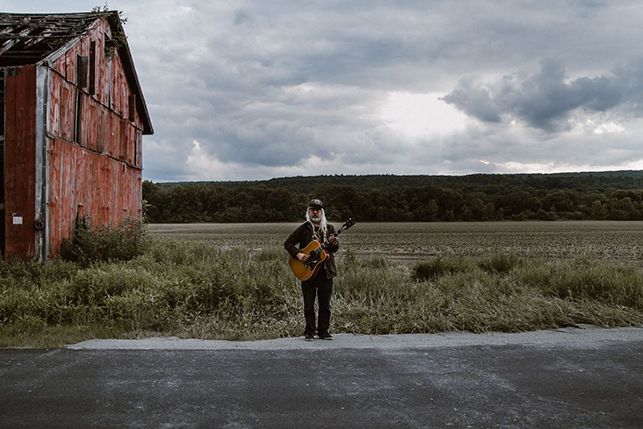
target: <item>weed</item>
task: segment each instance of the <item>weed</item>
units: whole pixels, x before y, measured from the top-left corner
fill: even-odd
[[[111,261],[130,260],[144,252],[145,241],[144,237],[145,233],[142,223],[135,219],[128,219],[118,226],[107,226],[91,229],[86,220],[78,221],[72,238],[64,241],[61,247],[61,256],[63,260],[76,262],[85,267],[97,261]]]
[[[287,253],[277,246],[250,250],[239,247],[225,249],[193,242],[148,240],[144,253],[129,260],[78,262],[53,261],[49,263],[0,263],[0,345],[23,345],[54,346],[89,337],[136,337],[148,335],[174,335],[186,337],[240,339],[274,338],[301,334],[303,321],[300,286],[286,265]],[[509,254],[483,257],[447,256],[420,262],[409,271],[380,257],[362,258],[354,254],[338,255],[339,275],[334,282],[333,307],[333,324],[335,332],[355,332],[370,334],[466,330],[477,332],[500,330],[512,332],[589,323],[601,326],[639,325],[643,323],[643,274],[639,266],[580,260],[557,261],[520,257]]]
[[[598,301],[603,303],[630,307],[639,310],[643,309],[643,275],[638,267],[617,265],[597,262],[579,261],[568,261],[563,263],[553,264],[543,264],[526,268],[517,273],[520,282],[530,287],[540,289],[545,296],[552,296],[579,301],[584,300]]]
[[[430,280],[450,274],[470,271],[473,267],[469,261],[460,257],[450,257],[448,258],[438,257],[430,260],[417,263],[413,269],[413,278],[417,281],[423,281]]]
[[[518,255],[512,254],[498,254],[483,258],[476,264],[484,271],[491,273],[507,273],[522,263],[522,259]]]

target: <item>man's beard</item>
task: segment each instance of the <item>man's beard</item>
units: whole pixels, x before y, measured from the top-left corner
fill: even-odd
[[[315,215],[313,216],[311,216],[311,221],[315,223],[320,223],[321,221],[321,216]]]

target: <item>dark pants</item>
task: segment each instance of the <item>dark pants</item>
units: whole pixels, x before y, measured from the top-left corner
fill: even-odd
[[[304,334],[314,335],[317,327],[318,334],[324,334],[329,332],[330,320],[331,313],[330,306],[333,279],[328,279],[325,272],[322,268],[314,278],[302,282],[301,286],[302,288],[304,303],[304,312],[306,324]],[[318,300],[318,322],[316,325],[315,310],[315,296]]]

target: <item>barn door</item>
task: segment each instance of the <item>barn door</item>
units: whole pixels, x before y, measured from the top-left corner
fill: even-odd
[[[5,126],[5,73],[4,69],[0,68],[0,253],[0,259],[4,259],[5,249],[5,209],[4,186],[4,160]]]

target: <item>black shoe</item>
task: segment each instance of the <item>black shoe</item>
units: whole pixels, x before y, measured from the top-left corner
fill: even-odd
[[[333,338],[333,337],[330,333],[326,332],[325,333],[321,333],[318,335],[319,339],[326,340],[332,340]]]
[[[312,341],[314,340],[314,336],[311,334],[305,334],[305,340],[308,341]]]

